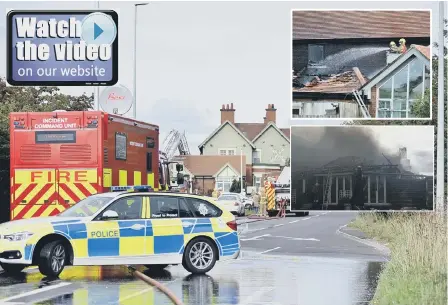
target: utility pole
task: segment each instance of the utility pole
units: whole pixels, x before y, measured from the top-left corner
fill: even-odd
[[[444,157],[445,148],[444,137],[445,132],[444,127],[445,112],[444,109],[444,86],[445,82],[444,77],[445,76],[444,69],[444,28],[444,24],[445,8],[444,1],[439,1],[439,21],[438,52],[438,99],[437,130],[437,168],[436,175],[437,173],[436,196],[437,194],[435,210],[442,213],[445,209],[444,204],[445,195],[444,190],[445,185],[444,181],[445,176],[444,171],[445,162]]]

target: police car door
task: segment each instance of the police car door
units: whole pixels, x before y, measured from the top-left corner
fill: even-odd
[[[145,248],[145,240],[146,222],[145,218],[147,214],[148,198],[143,195],[136,195],[132,194],[118,199],[111,204],[91,222],[87,225],[88,229],[88,255],[92,265],[103,265],[124,264],[129,263],[128,259],[143,256]]]
[[[166,195],[149,195],[149,212],[151,227],[151,229],[147,228],[147,232],[152,232],[153,236],[153,245],[147,245],[147,255],[151,255],[163,257],[167,261],[159,263],[181,263],[181,256],[180,254],[184,244],[184,232],[181,219],[179,217],[179,199],[182,197]]]

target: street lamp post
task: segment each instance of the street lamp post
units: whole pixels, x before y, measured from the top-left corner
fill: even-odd
[[[136,87],[137,79],[137,8],[140,6],[144,6],[150,4],[146,2],[144,3],[140,3],[134,4],[134,76],[133,83],[134,81],[133,88],[133,94],[134,98],[133,109],[133,118],[136,119],[136,107],[137,91]]]
[[[436,197],[435,211],[444,212],[444,177],[445,179],[444,170],[444,151],[445,147],[444,140],[444,118],[445,114],[444,107],[444,36],[444,17],[445,13],[444,0],[439,3],[439,25],[438,58],[439,63],[438,64],[438,97],[437,140],[437,179],[436,190],[437,198]]]

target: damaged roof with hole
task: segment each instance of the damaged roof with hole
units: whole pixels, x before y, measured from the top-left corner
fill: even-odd
[[[403,38],[419,37],[417,38],[430,37],[430,10],[408,10],[404,11],[293,11],[293,40],[345,39],[349,38],[356,39],[389,38],[405,37]]]
[[[349,94],[353,92],[353,90],[357,90],[365,84],[368,81],[356,67],[348,71],[338,74],[337,74],[325,79],[320,79],[316,77],[311,81],[307,83],[301,88],[297,88],[293,89],[294,92],[303,93],[307,93],[311,92],[316,93],[345,93]]]

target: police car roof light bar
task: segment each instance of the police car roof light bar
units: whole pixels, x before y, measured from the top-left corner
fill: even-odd
[[[131,192],[150,192],[154,190],[149,186],[144,185],[140,185],[138,186],[111,186],[111,192],[120,192],[124,191]]]

